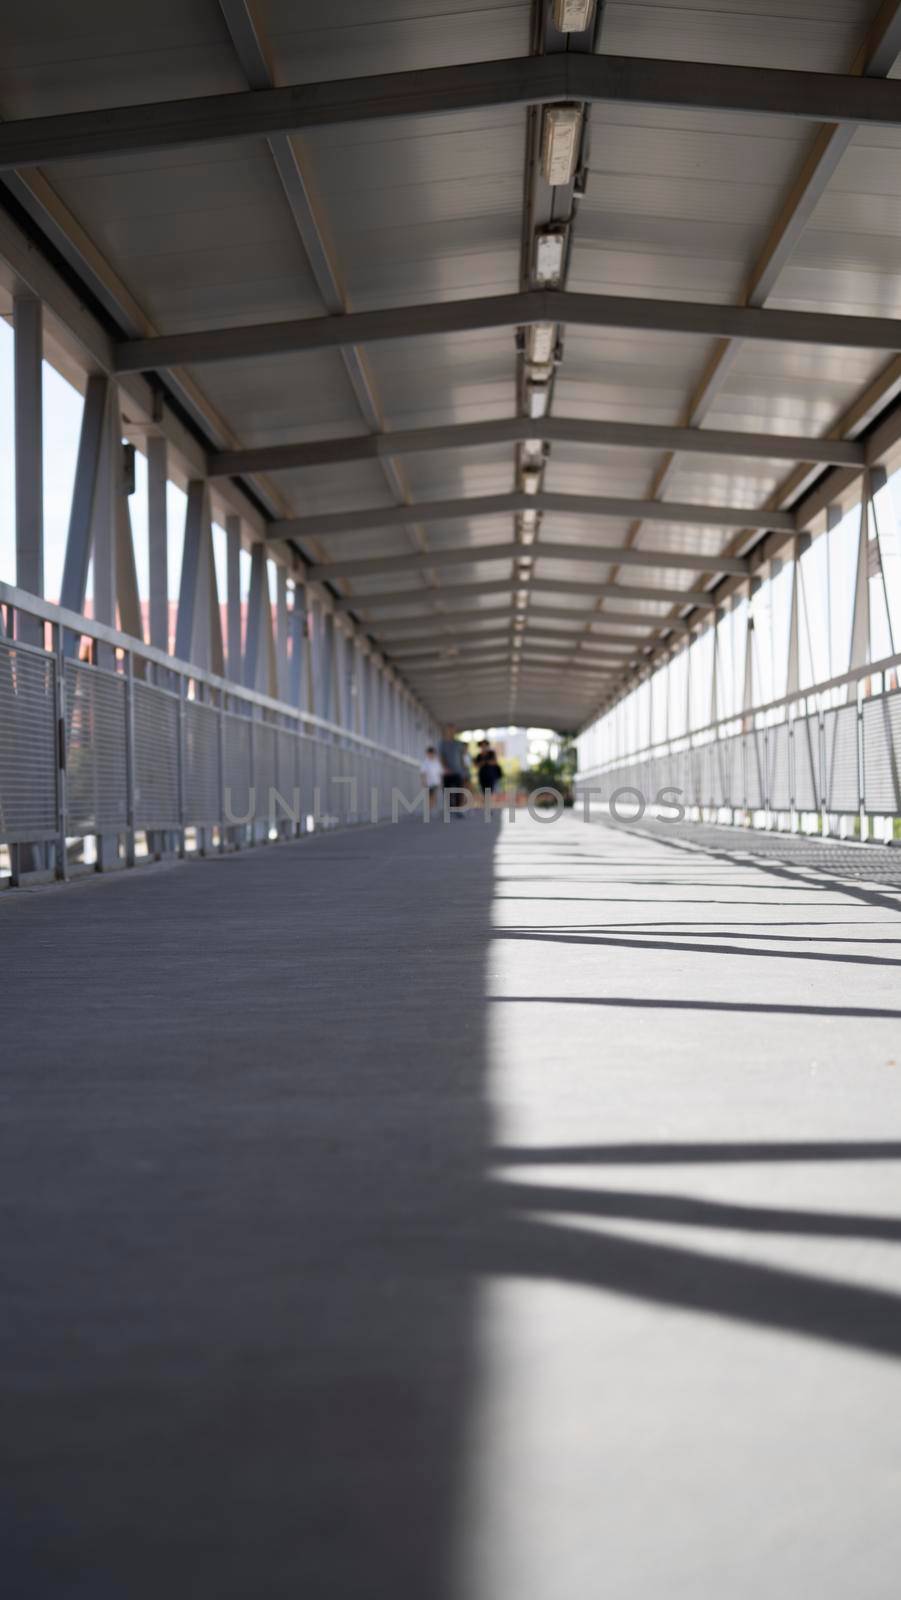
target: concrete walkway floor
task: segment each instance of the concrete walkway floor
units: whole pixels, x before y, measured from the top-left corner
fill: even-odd
[[[890,1600],[901,1561],[901,891],[891,882],[823,875],[796,854],[746,857],[741,837],[533,822],[387,827],[3,897],[2,1246],[4,1293],[0,1348],[5,1592],[16,1600],[283,1600],[661,1600]]]

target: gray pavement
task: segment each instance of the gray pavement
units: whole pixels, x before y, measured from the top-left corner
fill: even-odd
[[[843,876],[786,852],[750,859],[736,838],[528,821],[402,824],[0,899],[3,990],[2,1151],[4,1313],[0,1342],[5,1593],[27,1600],[383,1596],[436,1600],[637,1600],[895,1596],[901,1548],[901,1129],[901,896],[889,877]]]

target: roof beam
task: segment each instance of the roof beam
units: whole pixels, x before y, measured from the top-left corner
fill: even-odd
[[[619,637],[619,631],[606,629],[606,623],[620,624],[643,633],[658,627],[661,619],[625,612],[605,610],[602,615],[573,608],[548,606],[531,601],[526,612],[518,613],[510,604],[451,612],[433,611],[421,618],[401,618],[385,619],[379,627],[379,634],[387,643],[406,642],[410,631],[421,628],[427,622],[433,630],[428,637],[434,637],[434,628],[473,623],[506,617],[511,618],[523,614],[529,619],[536,617],[558,619],[580,627],[595,620],[602,621],[605,626],[604,636]],[[365,613],[365,597],[359,597],[358,602],[361,611]],[[440,598],[440,593],[431,596],[423,595],[423,599]],[[632,632],[620,635],[625,639],[633,639]],[[687,629],[687,623],[675,625]]]
[[[269,539],[307,540],[401,526],[419,522],[443,522],[531,511],[547,512],[568,516],[623,519],[639,516],[644,520],[724,528],[760,528],[768,531],[797,532],[797,526],[791,512],[690,503],[643,500],[621,497],[542,492],[532,495],[515,492],[488,496],[474,496],[402,506],[384,506],[273,521],[268,530]]]
[[[211,453],[208,462],[208,476],[215,477],[298,469],[456,449],[473,449],[540,436],[546,441],[612,448],[679,451],[705,455],[864,467],[864,447],[855,441],[691,427],[677,427],[557,417],[541,419],[540,426],[527,417],[511,417],[492,421],[451,425]]]
[[[506,615],[506,629],[503,620],[491,623],[490,627],[478,629],[458,628],[443,634],[434,630],[430,633],[384,640],[384,647],[395,660],[436,652],[442,653],[458,647],[471,648],[497,638],[508,638],[512,632],[514,620],[518,617],[527,619],[528,627],[522,632],[530,639],[540,637],[548,642],[573,647],[585,642],[587,646],[595,646],[603,652],[620,655],[627,654],[632,648],[640,648],[645,641],[629,635],[612,633],[586,634],[540,622],[532,623],[528,612],[518,613],[510,611]]]
[[[420,116],[494,106],[570,100],[738,112],[811,121],[901,127],[901,83],[853,76],[696,62],[568,52],[339,80],[14,120],[0,127],[0,168],[22,168],[53,162],[295,132],[310,128],[415,115]]]
[[[517,631],[511,628],[504,633],[468,638],[458,644],[443,643],[434,640],[413,651],[391,652],[393,660],[404,662],[411,671],[416,669],[415,663],[458,658],[465,661],[467,651],[509,649],[512,639],[521,637],[524,643],[538,647],[543,654],[562,654],[570,657],[573,653],[572,645],[558,636],[549,636],[530,630]],[[608,657],[617,662],[624,662],[630,658],[627,651],[602,644],[591,650],[583,648],[587,657]]]
[[[439,597],[452,603],[456,600],[490,594],[511,593],[527,587],[529,592],[572,594],[585,598],[607,597],[620,600],[659,602],[699,608],[715,608],[718,603],[713,594],[705,591],[619,584],[595,584],[581,580],[535,578],[526,586],[511,574],[501,579],[456,585],[444,588],[440,592],[411,589],[389,592],[377,592],[354,596],[354,607],[369,610],[385,606],[416,607],[421,613],[426,602]],[[666,618],[666,627],[672,626],[670,620]]]
[[[901,322],[896,318],[785,310],[579,293],[557,290],[531,290],[519,293],[439,302],[272,323],[263,323],[120,341],[116,348],[116,370],[121,373],[164,369],[174,366],[249,359],[381,341],[516,326],[551,320],[586,327],[690,334],[897,352],[901,347]],[[901,83],[861,80],[879,87],[893,87],[901,96]],[[5,129],[12,124],[0,124],[0,140]]]
[[[450,675],[462,676],[469,672],[488,671],[495,669],[507,670],[518,662],[531,673],[559,674],[573,672],[597,681],[608,677],[612,678],[614,671],[612,664],[572,664],[564,658],[557,660],[543,659],[540,653],[534,656],[510,652],[502,655],[485,656],[414,669],[406,669],[410,680],[414,684],[421,678],[432,678]]]
[[[529,546],[514,543],[456,546],[394,556],[343,560],[311,566],[308,571],[309,580],[320,582],[332,581],[338,578],[357,578],[450,565],[464,565],[529,557],[535,560],[561,560],[602,564],[614,563],[706,573],[717,571],[741,577],[750,574],[750,563],[746,558],[633,547],[546,543]]]

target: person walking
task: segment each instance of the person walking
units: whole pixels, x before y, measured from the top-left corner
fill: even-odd
[[[431,745],[426,749],[424,758],[420,766],[421,784],[427,790],[429,814],[433,814],[439,793],[443,786],[443,771],[442,764],[435,746]]]
[[[438,756],[441,763],[443,788],[447,790],[458,791],[450,794],[448,803],[450,810],[450,814],[462,820],[463,812],[460,808],[464,802],[463,790],[468,772],[468,762],[465,748],[461,741],[457,739],[455,726],[449,723],[444,729],[438,747]]]
[[[486,737],[479,741],[475,760],[476,776],[482,799],[483,808],[492,808],[493,796],[503,774],[496,753]]]

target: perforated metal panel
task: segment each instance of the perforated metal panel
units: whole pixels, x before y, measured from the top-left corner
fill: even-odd
[[[796,810],[814,811],[819,809],[821,794],[819,742],[819,723],[816,714],[794,720],[792,727],[793,795]]]
[[[723,739],[718,739],[712,747],[712,760],[714,764],[714,806],[728,805],[727,757],[728,753]]]
[[[121,830],[127,824],[126,684],[121,675],[70,660],[65,667],[66,701],[66,779],[67,833],[75,835]]]
[[[743,736],[744,756],[744,803],[748,810],[759,810],[765,806],[765,732],[761,729],[755,729]]]
[[[179,826],[178,767],[179,708],[177,697],[156,687],[138,682],[134,685],[134,742],[135,826],[141,829]]]
[[[211,706],[189,700],[185,706],[184,735],[184,758],[185,766],[184,787],[185,819],[186,824],[212,824],[220,821],[222,809],[219,783],[218,712]]]
[[[863,709],[864,796],[867,810],[892,815],[901,813],[901,691],[870,700],[864,701]]]
[[[251,771],[251,719],[228,713],[224,719],[224,803],[226,820],[233,818],[247,818],[250,810],[249,794]]]
[[[276,728],[262,722],[254,722],[253,727],[255,817],[259,820],[268,821],[270,813],[271,794],[277,787],[276,745]]]
[[[295,814],[302,814],[300,793],[299,748],[300,742],[296,733],[286,729],[280,729],[277,734],[278,792],[289,809],[292,815],[286,815],[281,804],[277,806],[276,820],[292,821]]]
[[[53,657],[45,652],[33,651],[0,639],[0,836],[10,842],[33,840],[53,834],[57,826],[58,789],[55,666]]]
[[[770,727],[767,731],[767,792],[769,807],[777,811],[788,811],[791,806],[790,759],[790,744],[788,723],[784,722]]]
[[[724,804],[734,808],[743,807],[744,801],[743,741],[741,735],[734,735],[723,742],[722,754],[724,785]]]
[[[303,734],[298,741],[298,767],[301,796],[301,809],[305,826],[307,817],[313,814],[314,804],[314,789],[316,774],[316,740]]]
[[[694,753],[696,776],[697,803],[702,806],[709,806],[713,804],[712,796],[714,785],[713,762],[713,744],[706,744],[696,749]]]
[[[832,812],[855,812],[859,806],[858,746],[857,733],[857,708],[854,704],[827,711],[824,718],[826,786],[826,808]]]

